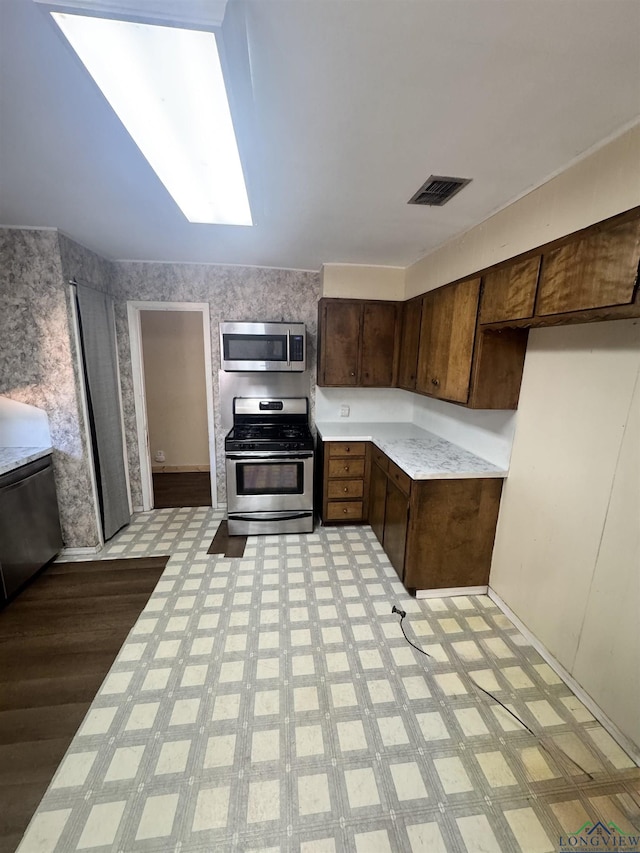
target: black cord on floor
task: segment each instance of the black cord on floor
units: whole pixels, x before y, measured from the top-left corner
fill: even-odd
[[[542,748],[551,755],[549,748],[544,743],[541,737],[537,734],[499,699],[479,685],[475,679],[467,671],[465,674],[476,688],[490,698],[508,713],[527,731],[537,740]],[[425,656],[433,659],[433,657],[409,639],[404,629],[403,622],[406,616],[406,611],[401,610],[394,605],[391,612],[400,615],[400,628],[406,640],[412,647]],[[585,770],[573,759],[559,747],[558,748],[563,756],[567,758],[585,775],[592,780],[592,775]]]

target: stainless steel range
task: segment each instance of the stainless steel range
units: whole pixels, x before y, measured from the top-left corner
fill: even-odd
[[[233,427],[225,439],[226,472],[229,534],[234,535],[311,532],[313,528],[313,481],[314,459],[313,438],[309,428],[308,399],[304,397],[267,399],[254,397],[235,397],[233,401]]]

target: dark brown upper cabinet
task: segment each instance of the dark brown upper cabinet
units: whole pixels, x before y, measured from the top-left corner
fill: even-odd
[[[633,300],[637,278],[640,253],[640,218],[601,230],[597,230],[545,252],[539,286],[535,315],[542,316],[627,304]]]
[[[318,385],[357,386],[359,379],[361,319],[362,312],[360,303],[347,300],[336,300],[329,299],[320,301],[319,328],[319,352]]]
[[[522,319],[533,316],[541,261],[541,255],[537,255],[488,272],[483,277],[483,283],[479,323],[483,324]]]
[[[423,298],[416,391],[445,400],[462,403],[468,402],[480,288],[480,278],[474,278],[429,291]]]
[[[396,351],[397,345],[398,303],[389,301],[330,299],[320,299],[319,312],[319,350],[318,385],[326,386],[390,387],[394,385],[397,356]]]
[[[402,304],[399,344],[398,386],[406,390],[415,391],[416,384],[418,356],[423,297],[420,296],[407,301]]]

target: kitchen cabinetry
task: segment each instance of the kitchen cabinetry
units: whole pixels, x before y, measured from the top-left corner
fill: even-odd
[[[9,597],[36,572],[54,557],[63,546],[51,459],[49,455],[0,476],[0,604]]]
[[[419,393],[481,409],[517,409],[527,341],[527,331],[523,329],[485,330],[476,327],[480,294],[480,278],[473,278],[431,291],[423,297],[421,328],[418,359],[416,389]]]
[[[531,317],[534,311],[541,260],[541,254],[533,257],[518,261],[488,272],[483,277],[482,299],[479,322],[483,324]]]
[[[406,301],[402,305],[400,331],[399,363],[398,368],[398,386],[406,390],[414,391],[416,387],[416,381],[423,296]]]
[[[539,284],[535,314],[539,316],[592,309],[607,306],[629,304],[633,299],[638,271],[638,263],[640,255],[640,219],[618,224],[614,227],[588,234],[544,253],[544,261]]]
[[[428,292],[423,299],[416,388],[420,392],[445,400],[466,403],[468,399],[480,287],[480,278],[474,278]]]
[[[383,543],[386,504],[387,474],[388,463],[386,456],[373,445],[371,445],[371,460],[368,520],[376,536],[381,544]]]
[[[561,325],[640,317],[640,293],[638,287],[638,274],[640,254],[640,210],[636,209],[539,248],[540,249],[483,273],[483,288],[479,321],[481,330],[511,327],[516,328]]]
[[[366,520],[369,495],[367,442],[322,442],[321,456],[323,469],[322,484],[322,519],[325,523],[348,522],[352,523]]]
[[[319,344],[318,385],[326,386],[390,387],[394,384],[396,361],[398,306],[396,302],[366,300],[322,299],[319,304]]]
[[[371,526],[400,578],[407,589],[428,589],[487,586],[502,484],[501,478],[483,478],[412,480],[379,450],[373,447],[372,454],[369,509]]]

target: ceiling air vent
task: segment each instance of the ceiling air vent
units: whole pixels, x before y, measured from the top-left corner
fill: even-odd
[[[470,183],[471,179],[431,175],[427,180],[408,202],[410,204],[434,206],[442,206],[447,202],[458,192],[465,186]]]

